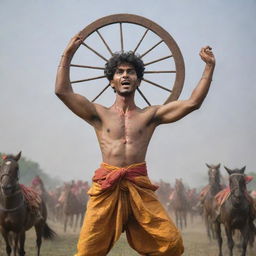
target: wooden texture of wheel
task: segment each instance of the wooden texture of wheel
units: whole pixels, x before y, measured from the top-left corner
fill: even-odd
[[[79,34],[83,41],[72,59],[70,74],[75,69],[86,70],[101,72],[101,74],[93,77],[74,80],[70,79],[72,84],[96,80],[105,78],[103,71],[105,64],[114,52],[132,51],[140,55],[145,65],[145,70],[144,77],[141,83],[145,85],[138,87],[139,94],[148,105],[151,105],[149,97],[160,95],[160,90],[168,92],[168,96],[165,95],[161,103],[157,102],[157,104],[163,104],[178,99],[183,87],[185,75],[185,70],[183,58],[179,48],[175,41],[167,31],[152,21],[141,16],[128,14],[115,14],[98,19],[83,29]],[[84,50],[93,54],[95,58],[99,59],[104,62],[97,65],[87,65],[88,62],[93,63],[93,60],[84,55],[84,58],[74,58],[79,53]],[[96,89],[101,91],[93,98],[92,102],[98,99],[110,86],[108,83],[104,88]],[[97,49],[95,40],[100,40],[102,45],[99,51]],[[104,48],[106,57],[100,52]],[[164,85],[160,85],[158,81],[163,81]],[[149,67],[156,67],[156,69],[149,70]],[[145,89],[148,93],[148,95],[143,94]],[[82,76],[88,76],[88,74],[82,73]],[[161,66],[166,68],[158,70]],[[137,39],[135,34],[140,34]],[[153,74],[155,80],[151,80]],[[159,78],[159,76],[165,76],[165,78]],[[113,40],[114,34],[117,38]],[[80,63],[74,63],[74,60]],[[112,40],[111,44],[108,42]]]

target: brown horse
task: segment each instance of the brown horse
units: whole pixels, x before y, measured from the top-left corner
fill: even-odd
[[[50,229],[46,222],[47,217],[47,213],[45,205],[41,199],[38,203],[39,207],[36,212],[36,210],[29,207],[30,202],[25,199],[24,193],[22,187],[19,183],[19,168],[18,161],[21,156],[21,151],[17,156],[9,155],[3,157],[3,161],[0,167],[0,229],[6,244],[6,251],[8,256],[10,256],[12,252],[14,256],[18,255],[23,256],[25,255],[24,247],[25,239],[25,232],[34,226],[36,231],[37,255],[40,256],[40,249],[42,241],[42,237],[46,239],[53,239],[56,234],[52,229]]]
[[[181,179],[176,179],[175,186],[175,188],[171,197],[171,206],[174,212],[175,216],[176,223],[177,227],[182,228],[187,226],[187,213],[189,209],[189,204],[185,188],[183,183]]]
[[[47,208],[48,216],[49,219],[54,219],[56,215],[56,208],[57,200],[51,196],[47,190],[46,189],[43,181],[38,174],[36,176],[32,181],[31,188],[38,192],[42,199],[45,203]]]
[[[216,232],[219,249],[219,256],[223,256],[222,251],[221,223],[224,225],[227,238],[228,242],[229,251],[229,255],[232,256],[233,254],[234,241],[232,236],[235,230],[239,230],[241,234],[242,245],[242,249],[241,256],[245,256],[248,242],[254,240],[255,231],[255,227],[253,223],[253,219],[255,218],[255,212],[253,206],[253,202],[247,191],[246,184],[246,177],[244,173],[245,167],[241,169],[237,169],[231,170],[225,167],[225,168],[229,174],[229,191],[230,193],[226,200],[221,204],[219,214],[217,217],[215,225],[216,225]]]
[[[209,240],[215,238],[214,226],[215,212],[215,195],[222,189],[222,185],[220,183],[220,174],[219,167],[220,169],[220,164],[216,165],[211,165],[207,164],[205,165],[209,168],[208,170],[209,184],[205,187],[201,193],[201,203],[203,207],[203,216],[206,227],[206,229]]]
[[[66,184],[64,189],[63,202],[63,206],[62,206],[64,218],[64,232],[66,232],[67,228],[68,222],[71,227],[73,227],[73,231],[75,231],[78,225],[79,217],[80,219],[80,227],[82,224],[83,218],[85,213],[87,201],[87,196],[86,191],[82,192],[82,197],[79,192],[77,195],[72,192],[72,185],[70,184]],[[83,198],[83,199],[80,198],[84,197]]]

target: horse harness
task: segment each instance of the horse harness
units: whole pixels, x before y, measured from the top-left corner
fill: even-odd
[[[8,208],[2,207],[0,204],[0,211],[5,212],[14,212],[18,210],[22,207],[23,207],[25,203],[25,199],[20,187],[20,185],[16,183],[15,185],[9,185],[8,188],[12,190],[13,193],[10,195],[3,195],[3,193],[1,193],[1,196],[6,198],[10,198],[15,196],[20,193],[21,193],[22,197],[21,203],[17,206],[13,208]],[[15,161],[11,159],[8,159],[4,161],[0,168],[0,170],[3,170],[3,174],[1,171],[0,180],[1,189],[7,187],[1,185],[3,177],[6,176],[12,178],[10,174],[8,172],[8,166],[11,165],[12,162],[16,162]],[[16,181],[20,180],[19,179],[19,167],[17,170],[17,174]]]

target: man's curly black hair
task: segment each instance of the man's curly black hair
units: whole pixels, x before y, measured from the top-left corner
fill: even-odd
[[[108,61],[105,65],[104,73],[109,81],[113,80],[113,77],[116,70],[119,65],[122,64],[126,63],[132,65],[134,68],[136,72],[138,78],[140,81],[143,77],[145,68],[144,69],[144,64],[139,55],[134,54],[134,52],[130,51],[126,52],[118,52],[113,54],[113,55]]]

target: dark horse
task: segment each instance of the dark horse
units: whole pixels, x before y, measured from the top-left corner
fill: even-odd
[[[70,227],[73,227],[73,231],[75,231],[78,225],[79,217],[80,219],[80,226],[81,228],[86,208],[87,200],[87,196],[86,191],[82,191],[78,194],[74,194],[72,191],[72,185],[68,184],[66,184],[64,190],[63,210],[64,220],[64,232],[66,232],[68,223],[69,222]]]
[[[201,193],[201,202],[203,209],[203,216],[206,227],[206,229],[209,240],[215,238],[214,226],[215,210],[215,195],[222,189],[222,185],[220,183],[220,174],[219,167],[220,169],[220,164],[216,165],[211,165],[207,164],[205,165],[209,168],[208,170],[209,184],[205,187]]]
[[[233,256],[233,251],[234,243],[232,235],[236,229],[240,231],[241,235],[242,245],[242,249],[241,256],[245,256],[248,242],[254,239],[255,229],[253,222],[254,215],[255,213],[253,209],[253,202],[247,191],[246,184],[246,177],[244,173],[245,167],[241,169],[237,169],[231,170],[225,167],[225,168],[229,174],[229,187],[228,192],[231,192],[225,201],[221,204],[219,214],[216,220],[216,233],[218,242],[219,250],[219,256],[222,256],[222,247],[221,226],[221,222],[224,226],[228,242],[229,252],[229,256]]]
[[[189,209],[189,204],[188,199],[184,185],[181,180],[182,179],[176,179],[174,192],[173,192],[171,200],[171,207],[172,207],[175,214],[176,224],[178,227],[182,229],[185,225],[186,228],[187,224],[187,213]]]
[[[24,247],[25,241],[25,232],[34,226],[36,231],[37,255],[39,256],[42,239],[42,237],[46,239],[53,239],[56,233],[46,224],[47,214],[46,207],[42,199],[38,203],[39,205],[38,212],[32,210],[28,207],[29,203],[25,198],[22,187],[19,183],[19,168],[18,161],[21,156],[21,151],[17,156],[10,155],[4,156],[0,169],[0,229],[6,244],[6,251],[8,256],[10,256],[12,252],[14,256],[18,255],[23,256],[25,255]]]

